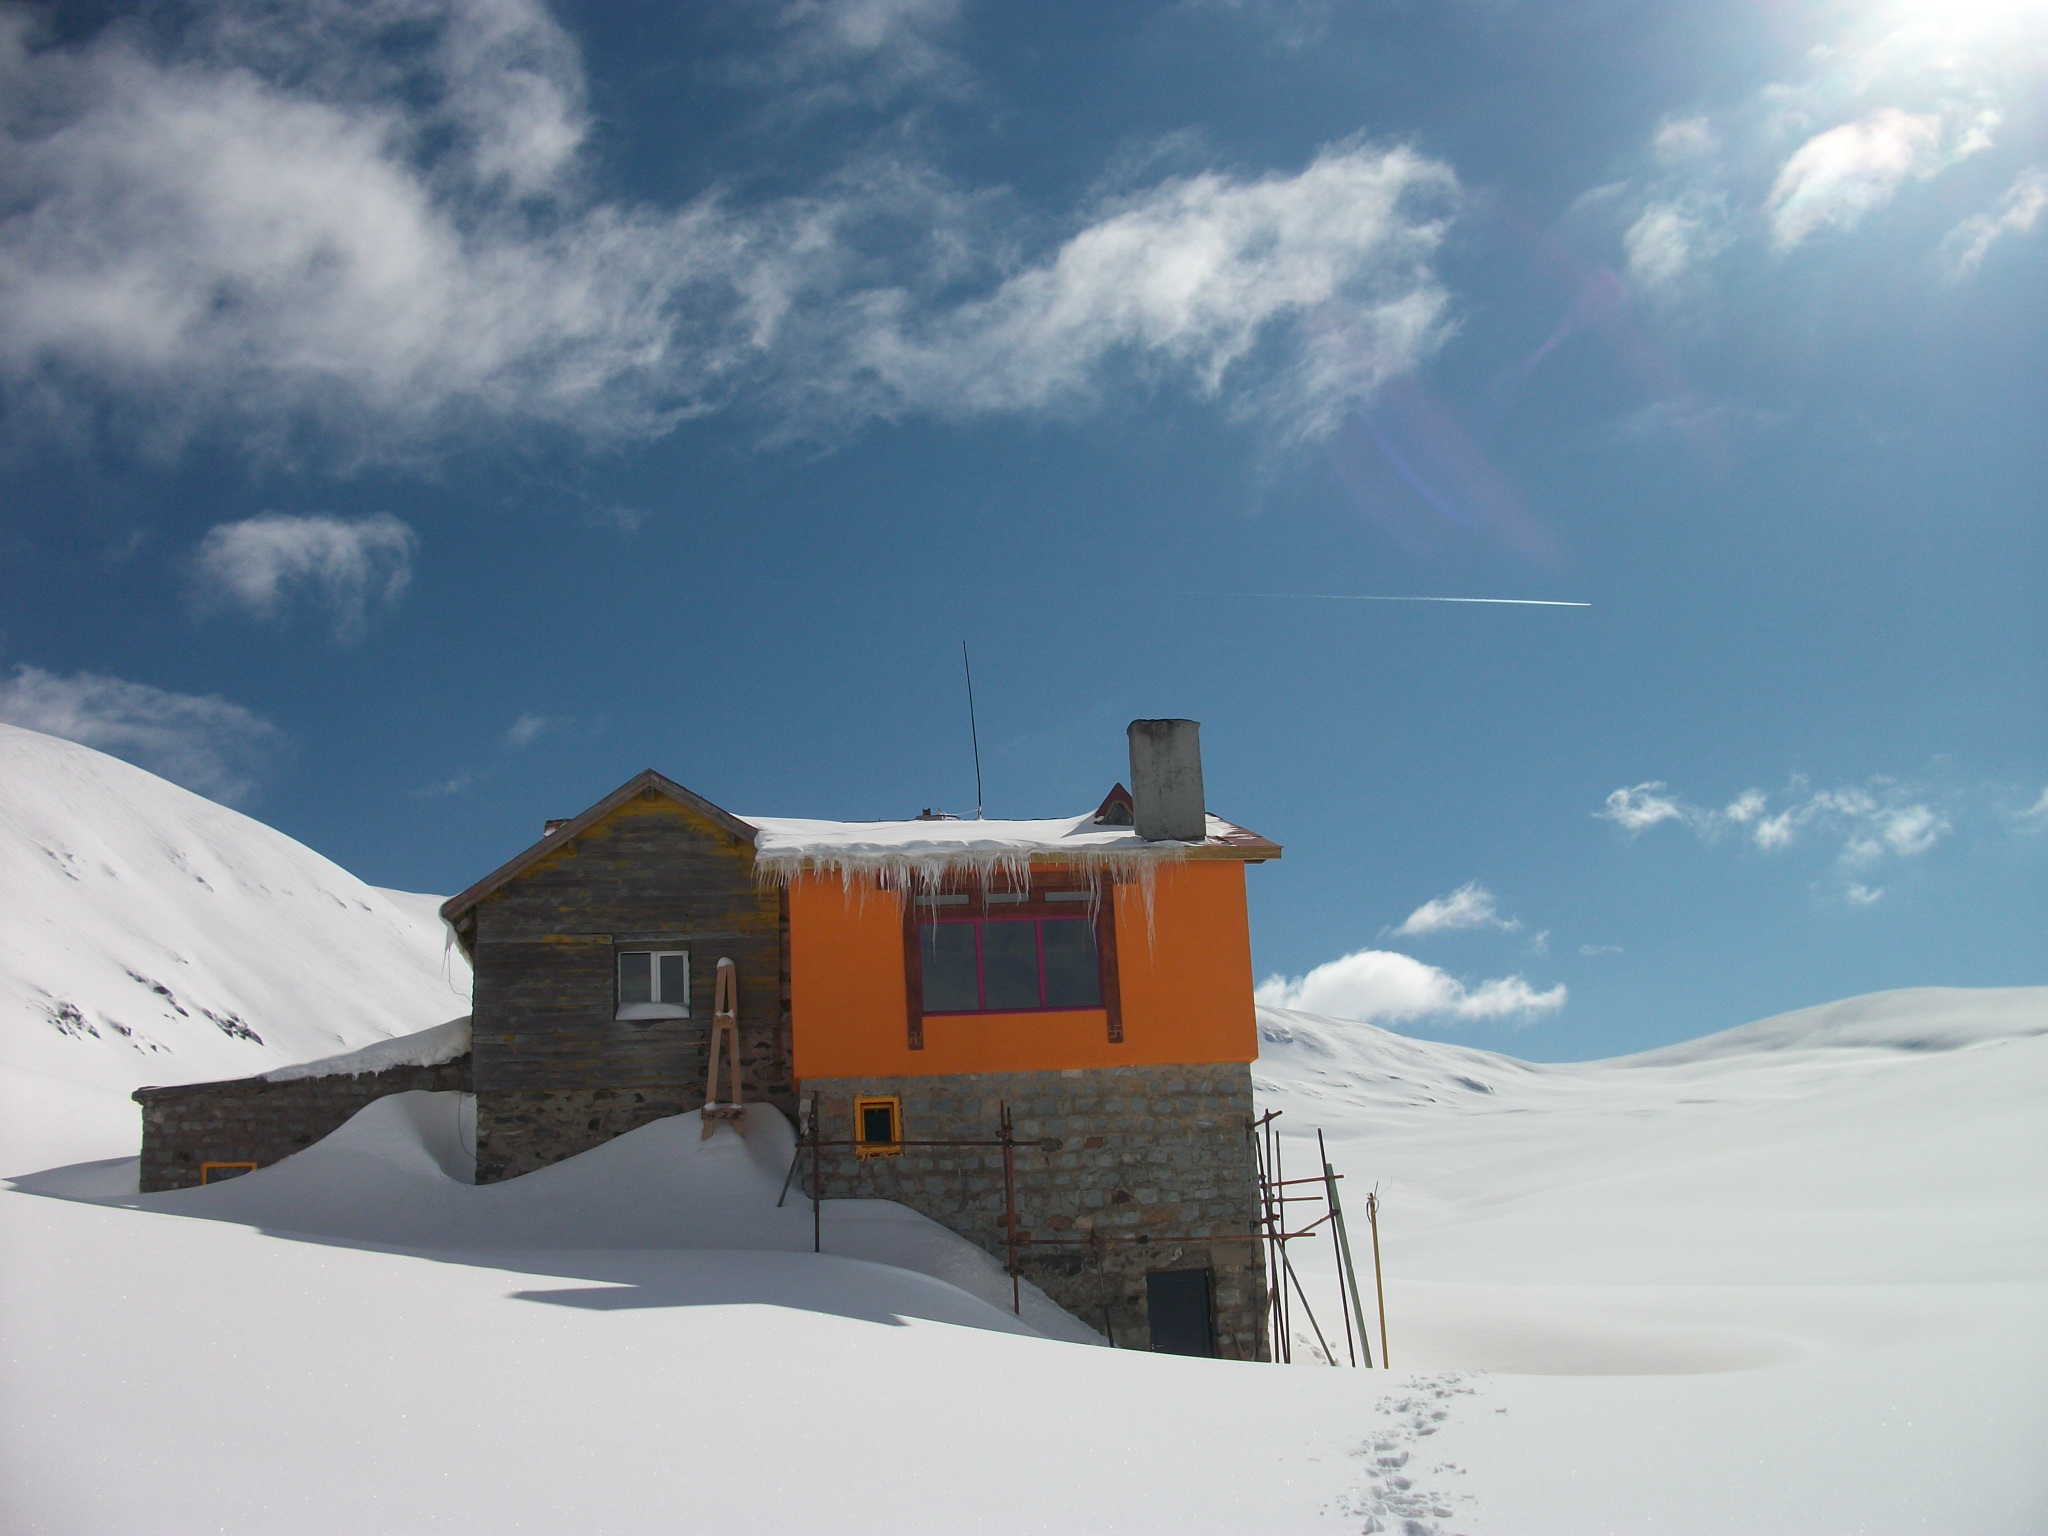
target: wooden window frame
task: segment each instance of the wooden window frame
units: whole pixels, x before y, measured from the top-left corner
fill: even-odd
[[[1002,882],[986,889],[951,883],[925,895],[906,894],[903,900],[903,940],[906,984],[907,1044],[912,1051],[924,1049],[923,983],[920,928],[928,912],[937,920],[1076,918],[1075,906],[1084,900],[1092,905],[1100,982],[1100,1002],[1093,1006],[1002,1010],[998,1012],[1057,1014],[1101,1010],[1106,1016],[1107,1042],[1120,1045],[1124,1039],[1115,920],[1115,883],[1106,877],[1077,877],[1053,870],[1037,873],[1029,886],[1021,889]],[[980,1012],[945,1012],[938,1017],[968,1019],[985,1015]]]
[[[212,1176],[215,1170],[232,1169],[240,1173],[256,1171],[260,1166],[256,1161],[233,1160],[207,1160],[200,1164],[200,1182],[202,1186],[209,1184],[213,1181]]]
[[[855,1157],[860,1160],[902,1156],[903,1123],[900,1095],[860,1095],[853,1099],[853,1136]],[[864,1135],[865,1113],[870,1110],[883,1107],[889,1110],[896,1140],[884,1143],[867,1142]]]

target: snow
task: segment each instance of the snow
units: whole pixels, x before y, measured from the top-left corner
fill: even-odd
[[[466,1015],[422,1031],[374,1043],[358,1050],[279,1068],[261,1074],[265,1081],[276,1082],[372,1073],[399,1067],[429,1067],[455,1061],[471,1050],[471,1018]]]
[[[49,1079],[126,1094],[137,1086],[235,1078],[417,1031],[467,1007],[470,973],[427,898],[377,890],[279,832],[102,753],[28,730],[0,724],[0,1094],[63,1094]]]
[[[1849,1532],[2048,1530],[2048,989],[1924,989],[1857,998],[1618,1061],[1543,1066],[1328,1019],[1261,1009],[1260,1102],[1281,1110],[1290,1175],[1313,1168],[1315,1126],[1326,1130],[1366,1263],[1362,1193],[1379,1187],[1392,1371],[1226,1364],[1098,1349],[1039,1296],[1014,1317],[999,1264],[910,1212],[879,1202],[828,1202],[815,1255],[801,1193],[774,1207],[794,1144],[772,1110],[750,1108],[744,1136],[680,1116],[508,1185],[467,1185],[466,1095],[394,1095],[295,1159],[217,1186],[146,1197],[134,1193],[136,1113],[109,1061],[161,1064],[119,1042],[62,1034],[33,1006],[32,985],[96,1009],[135,1002],[133,888],[151,890],[213,1008],[243,1003],[266,1044],[221,1040],[245,1071],[281,1066],[242,946],[281,943],[319,904],[256,909],[161,875],[160,844],[209,859],[208,827],[244,869],[256,850],[302,872],[316,856],[142,787],[62,821],[62,848],[130,872],[72,911],[84,937],[50,957],[10,936],[44,890],[10,901],[1,1015],[0,1192],[0,1530],[30,1532],[638,1531],[775,1526],[875,1531]],[[424,984],[416,1007],[322,997],[357,1048],[448,1014]],[[330,987],[371,973],[384,919],[363,913],[330,930]],[[20,804],[54,804],[52,784],[7,773],[0,850],[12,859]],[[1327,1246],[1293,1249],[1324,1324],[1336,1323]],[[157,1025],[196,1058],[211,1026],[190,1009]],[[414,926],[407,953],[438,987],[440,937]],[[66,1076],[25,1070],[62,1048],[88,1063]],[[78,764],[58,753],[31,764],[66,781]]]
[[[1056,858],[1073,864],[1101,866],[1120,874],[1148,872],[1164,861],[1183,858],[1194,843],[1143,839],[1130,827],[1095,825],[1091,813],[1069,818],[1009,820],[956,819],[850,822],[748,816],[741,819],[756,827],[756,867],[761,879],[784,882],[801,871],[835,874],[848,881],[863,875],[889,890],[934,889],[945,877],[965,872],[1026,878],[1031,858]],[[1206,818],[1209,840],[1221,841],[1241,831],[1216,816]]]

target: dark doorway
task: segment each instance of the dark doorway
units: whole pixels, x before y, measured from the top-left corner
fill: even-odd
[[[1170,1270],[1150,1272],[1147,1277],[1148,1322],[1152,1351],[1204,1357],[1215,1356],[1213,1323],[1211,1273],[1207,1270]]]

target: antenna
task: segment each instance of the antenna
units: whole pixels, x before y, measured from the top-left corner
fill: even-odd
[[[977,792],[977,803],[976,820],[983,819],[983,803],[982,780],[978,749],[978,730],[976,726],[971,671],[967,643],[962,640],[963,664],[966,676],[968,699],[970,710],[970,729],[975,768]]]

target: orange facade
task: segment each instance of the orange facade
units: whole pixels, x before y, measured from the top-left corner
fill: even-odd
[[[850,890],[836,875],[801,875],[789,887],[792,1032],[796,1078],[872,1077],[1253,1061],[1258,1054],[1243,863],[1236,859],[1193,859],[1158,869],[1149,926],[1144,894],[1134,883],[1114,886],[1117,964],[1124,1039],[1111,1043],[1105,1010],[926,1015],[922,1050],[909,1047],[902,901],[857,881]]]

